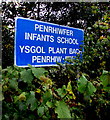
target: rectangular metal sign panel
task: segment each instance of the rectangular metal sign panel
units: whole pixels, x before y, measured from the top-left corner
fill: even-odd
[[[50,23],[36,20],[32,20],[27,18],[17,17],[15,21],[15,40],[14,59],[14,63],[16,66],[23,67],[27,67],[28,65],[29,64],[36,67],[45,66],[52,66],[56,65],[57,62],[62,63],[64,63],[64,60],[68,57],[76,56],[78,54],[82,54],[82,51],[80,51],[80,45],[81,45],[84,38],[84,31],[81,29],[74,28]]]

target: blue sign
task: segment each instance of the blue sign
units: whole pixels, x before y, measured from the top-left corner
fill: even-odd
[[[27,18],[17,17],[15,23],[15,56],[14,61],[16,66],[23,67],[27,67],[28,65],[29,64],[33,66],[39,67],[42,66],[52,66],[56,65],[57,62],[62,63],[64,63],[64,61],[66,58],[75,56],[78,54],[82,54],[82,52],[80,49],[80,45],[81,45],[84,38],[84,31],[80,29],[64,26],[59,25],[46,22],[44,22],[36,20],[31,20]]]

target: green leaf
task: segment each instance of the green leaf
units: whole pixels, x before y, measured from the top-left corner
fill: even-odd
[[[88,95],[88,99],[90,95],[91,96],[96,90],[96,89],[93,84],[89,81],[88,81],[84,75],[82,75],[82,76],[78,81],[78,91],[82,93],[87,97]]]
[[[102,75],[103,73],[103,75],[108,74],[108,71],[104,70],[103,71]]]
[[[25,70],[20,73],[21,74],[21,78],[24,82],[31,83],[34,77],[33,77],[31,69],[27,69],[29,70]]]
[[[43,99],[43,104],[47,104],[45,103],[50,100],[52,98],[52,94],[50,90],[49,90],[45,92],[42,97]]]
[[[92,96],[93,92],[96,92],[96,89],[93,84],[89,81],[88,80],[87,92],[86,90],[87,93],[86,94],[90,96],[91,94]]]
[[[62,97],[64,97],[67,93],[66,89],[67,89],[65,85],[63,85],[62,88],[59,88],[54,91],[57,91],[58,95]]]
[[[83,74],[78,81],[78,91],[82,93],[84,93],[86,88],[87,82],[88,82],[85,76]]]
[[[59,114],[58,115],[58,118],[71,118],[70,109],[69,111],[68,107],[65,102],[61,101],[57,101],[56,104],[55,113]]]
[[[22,92],[18,97],[19,101],[26,101],[26,92]]]
[[[100,77],[100,81],[101,80],[105,90],[110,90],[110,73],[107,71],[103,71],[103,73]]]
[[[67,94],[66,93],[63,89],[64,88],[59,88],[56,90],[59,96],[63,97]]]
[[[25,103],[23,102],[19,102],[19,109],[22,111],[27,109],[27,107]]]
[[[27,105],[30,105],[30,108],[32,111],[36,109],[37,107],[37,101],[35,97],[35,92],[34,91],[30,91],[30,95],[29,93],[27,100]]]
[[[40,77],[44,75],[45,72],[48,72],[43,68],[30,68],[32,69],[32,73],[33,73],[35,77],[39,79]]]
[[[44,107],[39,107],[37,110],[39,116],[42,116],[44,113]]]
[[[47,100],[46,105],[50,108],[54,107],[53,106],[53,103],[48,101]]]
[[[16,79],[17,78],[12,78],[12,80],[9,80],[10,85],[9,83],[10,88],[16,89],[17,91],[18,87],[18,83]]]
[[[43,117],[44,119],[46,116],[44,114],[48,113],[49,115],[48,111],[48,107],[44,105],[45,106],[42,106],[38,107],[37,111],[38,115]]]

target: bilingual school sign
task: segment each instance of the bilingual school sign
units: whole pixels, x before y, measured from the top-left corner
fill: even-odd
[[[27,67],[28,65],[29,64],[33,66],[39,67],[42,66],[51,66],[56,65],[57,61],[59,63],[64,63],[64,62],[66,58],[75,56],[82,53],[82,51],[80,51],[80,46],[82,43],[83,38],[84,34],[83,30],[70,27],[64,26],[59,25],[45,22],[34,20],[26,19],[28,18],[17,17],[15,23],[15,56],[14,61],[15,59],[15,65],[22,67]]]

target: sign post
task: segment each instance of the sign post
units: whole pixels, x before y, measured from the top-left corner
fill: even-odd
[[[56,62],[63,63],[64,63],[64,60],[68,57],[72,57],[82,53],[82,51],[80,51],[80,45],[84,42],[82,42],[84,38],[84,31],[80,29],[64,26],[59,25],[45,22],[35,20],[31,20],[27,18],[17,17],[15,23],[15,42],[14,59],[14,63],[16,66],[23,67],[28,67],[28,63],[29,64],[36,67],[45,66],[52,66],[56,65]]]

